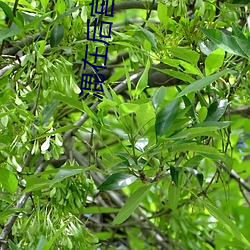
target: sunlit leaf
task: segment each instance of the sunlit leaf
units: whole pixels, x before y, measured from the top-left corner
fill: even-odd
[[[175,57],[179,58],[191,63],[192,65],[196,66],[198,62],[200,55],[195,51],[189,49],[178,47],[173,47],[168,49],[171,53],[172,52]]]
[[[201,31],[213,42],[220,48],[232,54],[238,55],[242,57],[246,57],[246,55],[241,48],[237,42],[236,38],[232,36],[227,35],[221,31],[216,29],[208,29],[200,28]]]
[[[220,72],[219,72],[201,79],[194,82],[189,85],[181,92],[176,96],[179,97],[180,97],[189,93],[194,92],[200,90],[210,84],[217,80],[224,75],[230,72],[229,70],[224,70]]]
[[[68,178],[68,177],[76,175],[85,171],[86,169],[83,167],[75,167],[71,166],[69,167],[65,167],[60,169],[52,181],[51,185],[56,184],[54,183],[60,182],[66,178]]]
[[[5,189],[12,194],[14,194],[16,191],[18,187],[18,181],[16,177],[12,172],[7,169],[3,168],[0,168],[0,182]]]
[[[150,66],[150,62],[149,59],[146,65],[145,69],[138,82],[136,88],[134,96],[137,97],[138,97],[141,92],[147,87],[148,83],[148,73]]]
[[[224,60],[225,53],[224,50],[220,49],[218,49],[209,54],[205,61],[205,71],[207,76],[210,75],[220,69],[223,64]]]
[[[151,98],[154,109],[157,110],[157,109],[163,101],[166,93],[166,87],[162,86],[155,92],[155,93],[152,98]]]

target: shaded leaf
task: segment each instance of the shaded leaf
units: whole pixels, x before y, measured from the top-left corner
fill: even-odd
[[[20,248],[16,245],[10,240],[8,241],[10,249],[11,250],[21,250],[21,248]]]
[[[4,223],[6,219],[8,219],[9,216],[15,213],[22,212],[25,210],[23,208],[19,209],[21,208],[18,209],[8,208],[5,210],[0,212],[0,222],[3,223]]]
[[[12,26],[10,30],[10,28],[5,29],[1,29],[0,32],[0,41],[2,41],[7,38],[18,35],[24,31],[25,30],[21,29],[17,26]]]
[[[249,248],[250,248],[250,243],[240,231],[232,220],[227,217],[223,212],[211,204],[200,199],[203,203],[210,214],[214,217],[220,222],[224,225],[227,230],[232,233],[232,235],[236,237],[239,240],[246,246]]]
[[[173,211],[176,210],[180,196],[180,189],[172,182],[169,187],[168,192],[168,202],[170,207]]]
[[[60,24],[59,24],[55,26],[54,27],[51,32],[50,41],[50,43],[51,47],[56,47],[61,41],[63,37],[64,33],[64,29],[62,25]]]
[[[186,162],[185,161],[184,167],[187,168],[191,167],[198,166],[200,163],[204,158],[204,157],[200,155],[196,155],[190,159]]]
[[[0,1],[0,8],[2,8],[6,16],[12,21],[14,21],[14,17],[13,13],[11,9],[7,4],[2,1]]]
[[[132,183],[136,180],[136,177],[133,175],[124,172],[121,172],[113,174],[106,179],[98,188],[100,190],[115,190],[120,189],[131,184]]]
[[[43,248],[48,241],[47,240],[45,236],[43,235],[41,235],[37,246],[36,249],[37,250],[43,250]]]
[[[223,100],[216,101],[210,105],[208,109],[208,113],[206,118],[204,122],[213,121],[217,122],[217,121],[221,120],[220,119],[224,114],[226,110],[228,104],[228,100],[226,99],[221,99]]]
[[[134,211],[136,209],[143,199],[147,194],[151,186],[149,185],[145,185],[139,188],[131,195],[130,196],[127,201],[121,209],[117,215],[112,223],[113,224],[120,224],[126,220]]]
[[[193,175],[195,176],[195,177],[198,181],[201,187],[202,187],[204,181],[204,177],[202,173],[193,168],[186,167],[185,169]]]
[[[170,166],[170,172],[171,178],[175,185],[178,186],[179,172],[182,170],[179,168],[175,168],[177,167]]]
[[[178,113],[179,108],[179,104],[178,99],[176,99],[174,100],[164,108],[162,109],[156,117],[155,128],[156,132],[156,136],[161,136],[166,133],[171,126],[174,122]]]
[[[157,45],[155,39],[155,35],[151,32],[150,31],[139,26],[139,30],[136,31],[135,36],[139,38],[139,40],[143,41],[145,40],[149,41],[151,45],[153,48],[157,48]]]
[[[244,4],[245,5],[249,4],[250,1],[248,0],[233,0],[232,3],[233,4]]]

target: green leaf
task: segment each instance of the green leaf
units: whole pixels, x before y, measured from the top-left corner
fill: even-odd
[[[244,36],[244,39],[243,39],[239,37],[235,37],[236,40],[238,44],[245,54],[249,57],[250,57],[250,43]]]
[[[193,138],[195,137],[204,135],[205,136],[207,132],[214,131],[220,128],[216,127],[192,127],[187,129],[186,129],[176,134],[171,136],[170,139],[188,139]]]
[[[233,4],[241,4],[245,5],[249,4],[250,1],[248,0],[233,0],[232,3]]]
[[[229,36],[225,34],[221,31],[216,29],[208,29],[200,28],[201,32],[202,32],[213,42],[220,48],[232,54],[238,55],[242,57],[246,57],[246,55],[241,48],[237,42],[236,38],[232,36]]]
[[[154,95],[153,95],[151,99],[153,106],[156,112],[158,108],[163,101],[166,93],[166,87],[162,86],[159,88],[158,88]]]
[[[222,129],[227,127],[233,123],[230,121],[216,122],[218,121],[203,121],[205,122],[198,123],[192,126],[195,127],[217,127],[217,129]]]
[[[32,29],[37,29],[37,28],[45,18],[50,16],[51,14],[51,10],[50,12],[46,12],[44,15],[40,16],[34,16],[36,17],[31,19],[33,20],[25,26],[24,30],[26,31]]]
[[[143,199],[147,194],[151,186],[149,185],[145,185],[139,188],[131,195],[130,196],[127,201],[121,209],[117,215],[112,223],[113,224],[120,224],[126,220],[134,211],[136,209]]]
[[[188,168],[192,168],[198,166],[200,163],[204,158],[202,155],[196,155],[186,161],[184,165],[185,169],[186,167]]]
[[[11,250],[23,250],[20,248],[16,245],[10,240],[8,241],[10,249]]]
[[[178,47],[174,47],[167,49],[171,52],[172,52],[175,57],[179,58],[191,63],[192,65],[196,66],[199,60],[200,54],[197,52],[189,49]]]
[[[59,24],[55,26],[54,27],[51,32],[50,41],[50,43],[51,47],[55,47],[60,43],[63,38],[64,33],[64,29],[62,25],[60,24]]]
[[[37,250],[43,250],[43,248],[46,244],[48,242],[45,236],[43,235],[41,235],[37,246],[36,249]]]
[[[140,109],[140,105],[139,104],[131,103],[121,103],[123,104],[119,105],[119,109],[121,114],[130,114],[135,112]]]
[[[202,173],[193,168],[186,167],[185,169],[193,175],[195,176],[199,183],[202,188],[202,186],[204,181],[204,177]]]
[[[44,9],[46,9],[49,2],[49,0],[40,0],[41,4]]]
[[[24,191],[25,192],[37,191],[42,190],[49,188],[51,184],[51,180],[46,179],[41,177],[38,178],[37,176],[26,177],[26,187]]]
[[[65,223],[61,228],[55,232],[53,236],[45,245],[42,250],[47,250],[51,249],[52,246],[54,242],[65,229],[68,225],[70,223],[68,222],[66,223],[67,222],[63,222]]]
[[[98,188],[100,190],[117,190],[129,185],[134,182],[137,178],[133,175],[124,172],[121,172],[113,174],[106,179]]]
[[[210,75],[220,69],[223,64],[224,61],[225,51],[221,49],[218,49],[209,54],[205,61],[205,72],[207,76]]]
[[[197,66],[193,66],[193,65],[187,62],[180,60],[179,61],[179,65],[183,67],[184,68],[184,72],[187,73],[197,75],[201,77],[203,77],[203,75]]]
[[[83,7],[82,3],[81,5],[79,5],[75,7],[73,7],[73,8],[66,11],[57,17],[55,21],[54,20],[53,24],[58,23],[58,22],[66,17],[71,14],[75,12],[81,8]]]
[[[220,72],[219,72],[196,81],[187,86],[186,88],[177,95],[177,98],[187,94],[190,93],[200,90],[210,84],[217,80],[224,75],[232,71],[228,70],[225,70]]]
[[[239,240],[246,246],[249,248],[250,248],[250,243],[240,231],[233,221],[228,218],[223,212],[211,204],[200,199],[203,203],[210,214],[214,217],[220,222],[221,222],[226,229],[234,236]]]
[[[174,184],[176,183],[171,182],[168,190],[168,203],[170,208],[174,211],[177,209],[178,202],[180,197],[180,189]]]
[[[158,3],[157,11],[158,17],[160,21],[162,24],[166,24],[168,19],[167,12],[167,8],[166,4],[165,4],[161,2]]]
[[[71,98],[67,96],[65,96],[61,94],[54,92],[54,93],[53,97],[58,100],[69,105],[70,106],[79,110],[83,112],[85,112],[84,107],[83,109],[83,104],[79,101],[75,99]]]
[[[182,72],[171,69],[162,69],[156,68],[156,70],[164,73],[168,75],[181,80],[185,82],[185,81],[190,83],[195,81],[195,79],[187,74]]]
[[[175,185],[178,186],[179,174],[179,172],[182,170],[179,168],[175,168],[177,167],[170,166],[170,172],[171,178]]]
[[[114,213],[119,212],[120,209],[111,207],[94,206],[90,206],[92,207],[84,207],[80,208],[81,215],[82,214],[97,214],[110,213]]]
[[[42,124],[46,124],[50,119],[53,115],[55,111],[58,107],[59,105],[59,101],[53,100],[52,99],[51,103],[47,104],[44,105],[44,108],[42,114]]]
[[[14,25],[12,26],[11,27],[11,28],[4,29],[0,30],[0,42],[7,38],[14,36],[16,36],[23,32],[24,30],[19,28],[18,26]]]
[[[155,124],[156,136],[161,136],[165,134],[167,132],[174,122],[177,116],[179,108],[179,103],[178,99],[174,99],[173,101],[160,111],[156,118]]]
[[[9,216],[15,213],[22,212],[24,211],[23,207],[22,209],[18,208],[20,209],[15,209],[7,207],[5,211],[1,211],[0,214],[0,222],[3,223],[4,223],[6,219],[8,219]]]
[[[210,105],[208,109],[208,113],[206,118],[204,122],[213,121],[217,122],[217,121],[221,120],[220,119],[224,114],[227,108],[228,102],[228,100],[226,99],[221,99],[223,100],[216,101]]]
[[[153,48],[157,48],[157,45],[155,39],[155,35],[151,32],[150,31],[139,26],[139,30],[136,31],[134,37],[137,38],[138,38],[138,40],[142,42],[146,40],[150,42],[150,43]],[[136,28],[138,29],[137,26]]]
[[[86,169],[82,167],[76,166],[78,167],[69,166],[67,167],[61,168],[58,172],[54,178],[51,183],[51,186],[55,184],[56,183],[60,182],[66,178],[71,177],[69,176],[73,176],[86,171]]]
[[[12,194],[14,194],[16,191],[18,187],[18,181],[16,177],[12,172],[7,169],[3,168],[0,168],[0,182],[4,188],[5,189]]]
[[[62,127],[61,127],[57,129],[53,130],[53,132],[45,133],[41,135],[37,135],[39,136],[33,138],[32,140],[35,140],[43,138],[51,135],[60,134],[69,130],[79,128],[79,126],[71,125],[67,125]]]
[[[14,21],[14,17],[13,13],[11,9],[7,4],[2,1],[0,1],[0,8],[2,8],[6,16],[12,21]]]
[[[231,168],[232,164],[232,159],[228,156],[225,154],[219,152],[216,148],[205,145],[198,145],[194,142],[190,143],[187,143],[177,144],[172,147],[170,153],[179,152],[185,150],[196,152],[215,161],[222,161],[229,167],[227,168]]]
[[[207,115],[208,109],[204,106],[202,106],[198,112],[198,117],[200,122],[203,122],[205,119]]]
[[[148,83],[148,73],[150,66],[150,60],[148,60],[144,71],[141,76],[137,84],[134,95],[135,97],[136,99],[142,91],[147,87]]]

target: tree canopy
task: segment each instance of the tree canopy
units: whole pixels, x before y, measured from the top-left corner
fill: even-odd
[[[250,78],[249,74],[250,38],[250,18],[248,0],[231,0],[225,1],[207,0],[96,1],[88,0],[8,0],[0,2],[0,134],[0,249],[18,250],[23,249],[45,250],[52,249],[178,249],[239,250],[250,249],[250,171],[249,167],[250,153]]]

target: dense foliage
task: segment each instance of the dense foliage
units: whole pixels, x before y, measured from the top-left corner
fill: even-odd
[[[103,99],[98,99],[91,91],[88,97],[79,96],[82,73],[95,71],[90,65],[83,71],[83,60],[87,44],[89,52],[105,54],[107,44],[88,40],[87,36],[93,34],[95,17],[91,16],[90,0],[60,0],[56,1],[40,0],[9,0],[0,2],[0,103],[1,107],[0,122],[0,249],[35,249],[39,250],[62,249],[250,249],[250,218],[249,151],[250,143],[249,68],[250,46],[248,1],[240,0],[227,1],[203,0],[115,1],[113,17],[97,16],[98,21],[113,22],[111,38],[102,39],[109,43],[107,68],[99,70],[105,77]],[[103,65],[103,58],[99,57],[96,64]],[[89,61],[94,63],[94,57],[89,57]],[[112,1],[107,1],[110,7]]]

